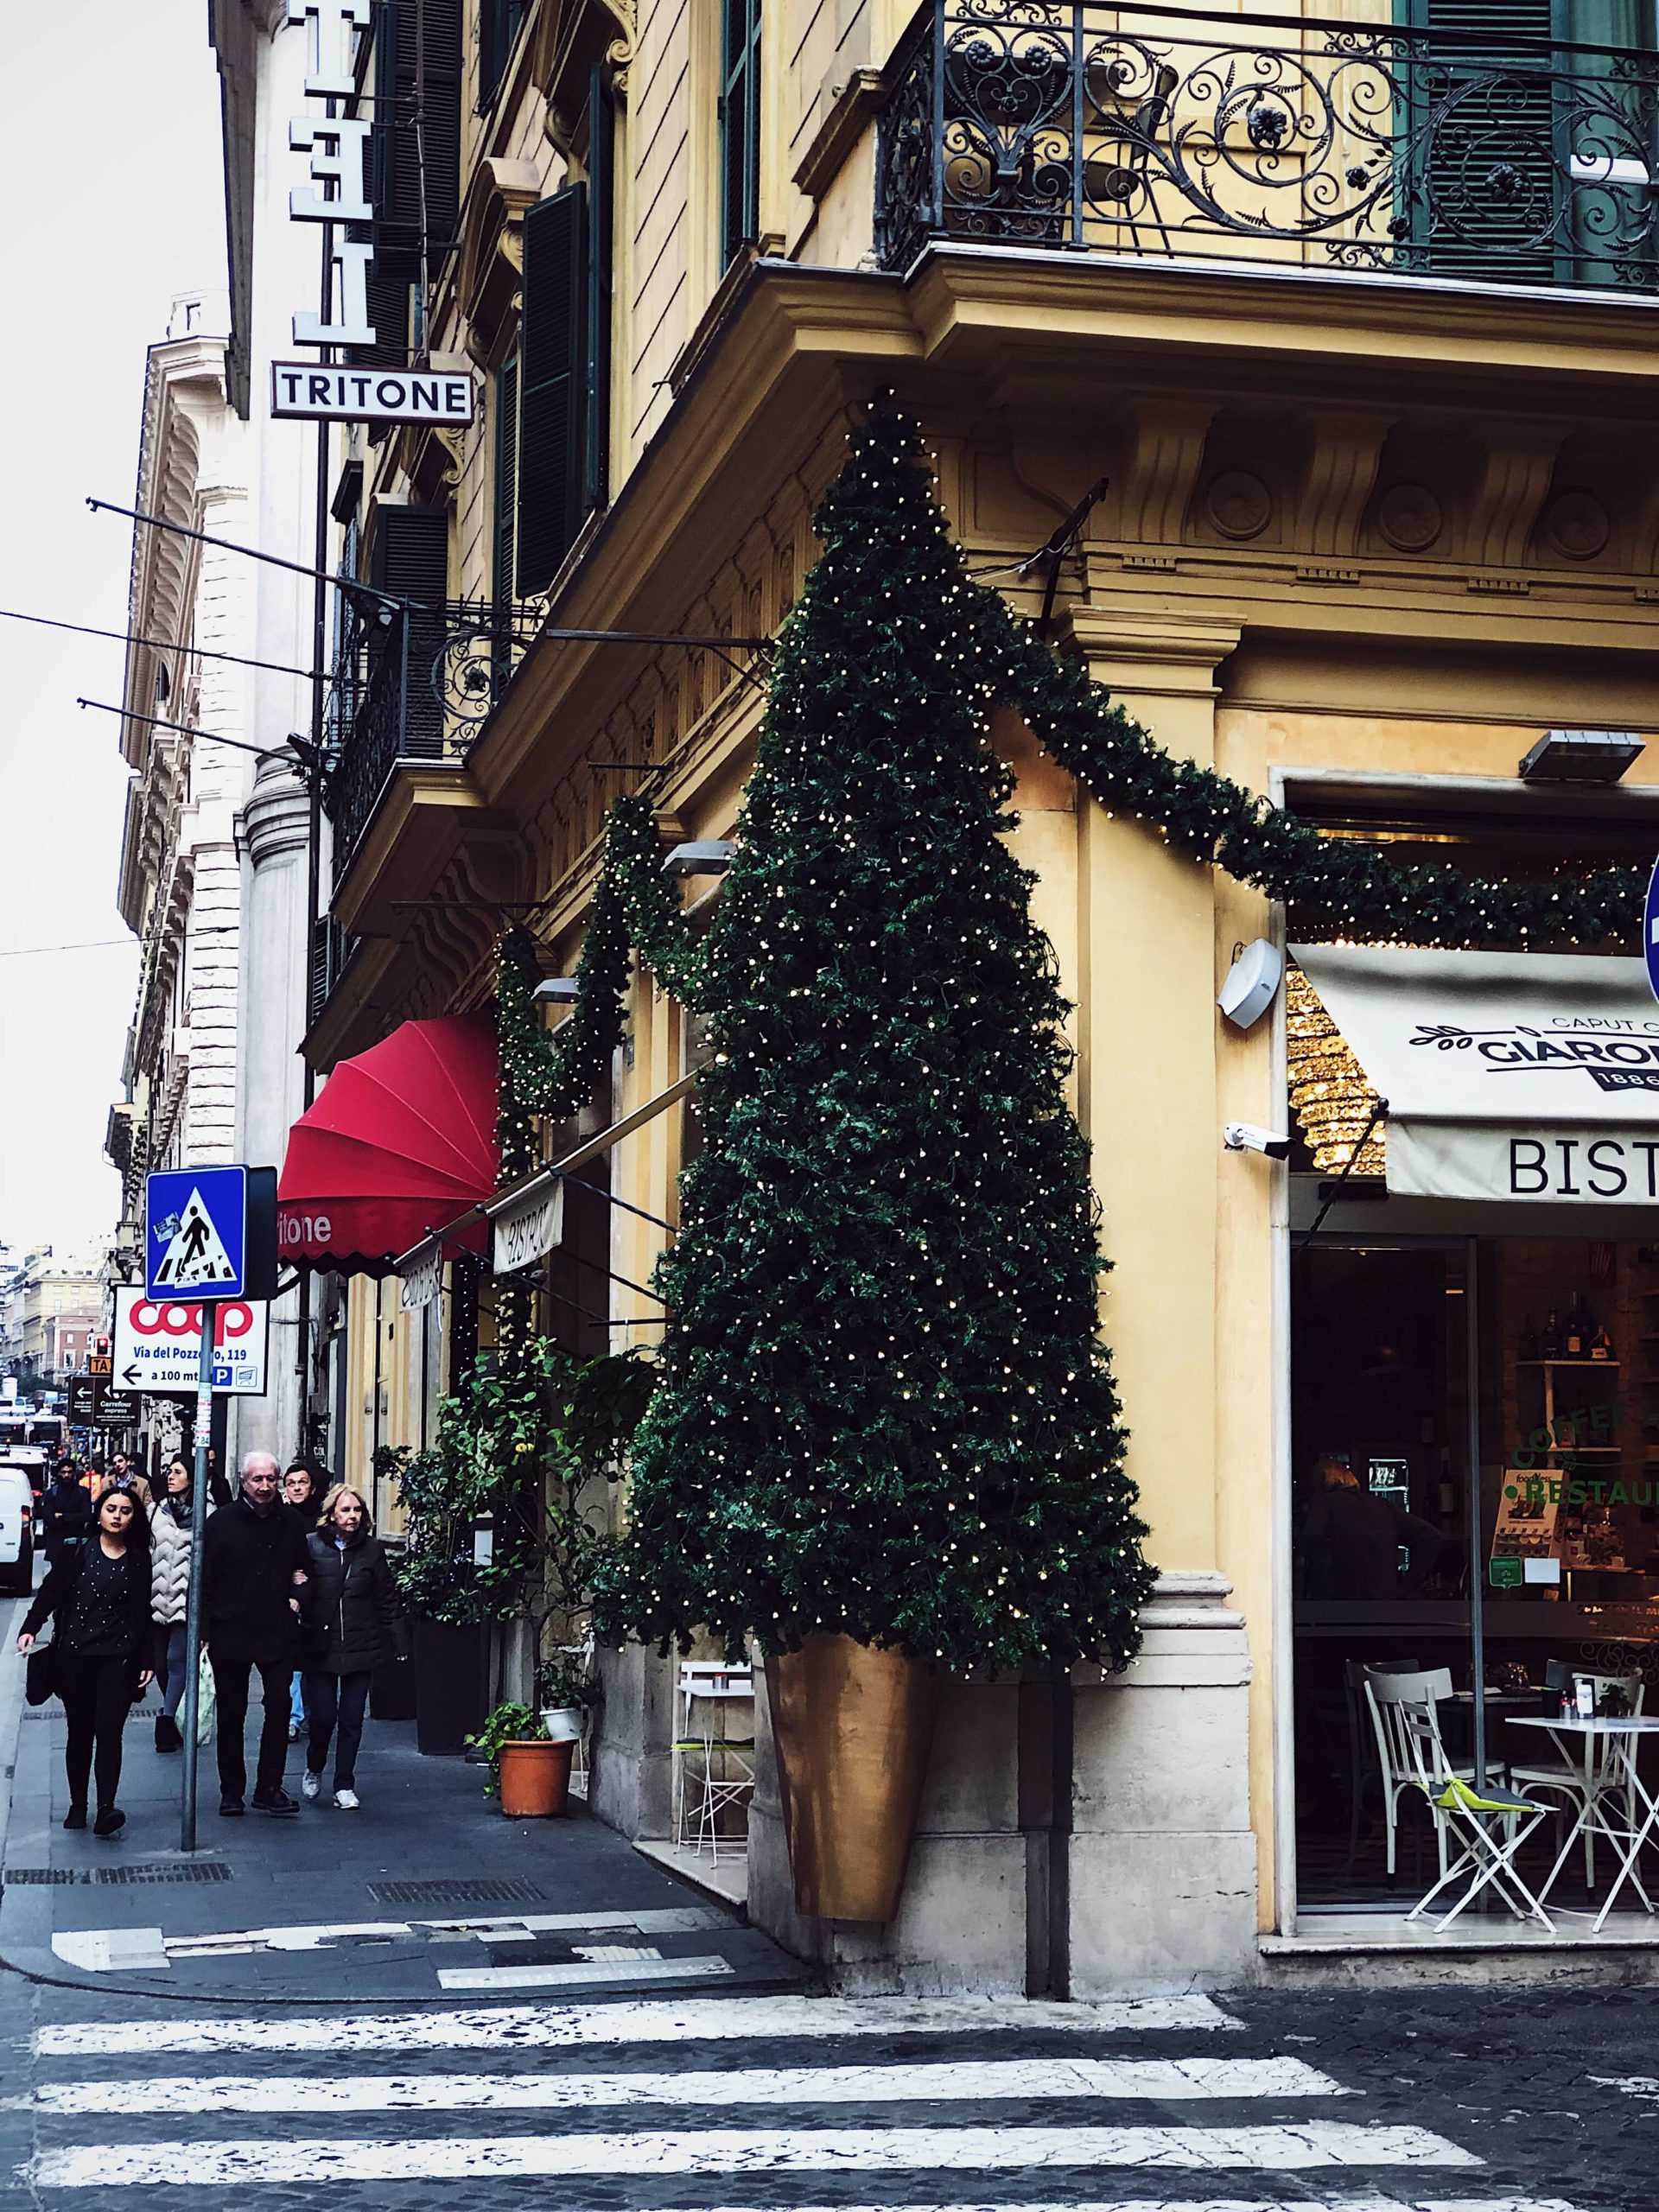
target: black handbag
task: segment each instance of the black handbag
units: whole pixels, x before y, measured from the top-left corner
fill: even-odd
[[[25,1697],[29,1707],[39,1707],[48,1701],[54,1690],[54,1643],[49,1640],[43,1643],[36,1643],[26,1656]]]

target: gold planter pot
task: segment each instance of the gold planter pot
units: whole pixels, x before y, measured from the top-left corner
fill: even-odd
[[[801,1650],[766,1660],[768,1696],[796,1903],[801,1911],[825,1918],[885,1923],[896,1915],[931,1745],[944,1677],[893,1649],[874,1649],[842,1636],[822,1634],[805,1638]]]

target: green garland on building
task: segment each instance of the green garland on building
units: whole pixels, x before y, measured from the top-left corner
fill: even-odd
[[[1645,894],[1646,870],[1630,868],[1556,870],[1535,881],[1479,878],[1451,866],[1399,865],[1379,846],[1327,833],[1287,815],[1216,770],[1172,756],[1077,664],[1061,660],[1020,625],[997,594],[984,593],[980,606],[988,668],[1000,699],[1021,709],[1041,743],[1103,807],[1135,817],[1160,830],[1172,847],[1294,906],[1296,928],[1307,941],[1347,938],[1416,945],[1594,944],[1637,928]]]
[[[1591,945],[1631,934],[1646,892],[1646,870],[1630,867],[1557,869],[1534,880],[1483,879],[1449,865],[1399,865],[1382,848],[1300,823],[1217,771],[1171,754],[1077,663],[1060,658],[1026,628],[995,590],[973,583],[959,569],[947,588],[974,630],[975,649],[957,655],[958,677],[984,705],[1009,704],[1022,711],[1045,748],[1103,807],[1146,822],[1179,850],[1292,905],[1298,932],[1308,942],[1340,938],[1415,945]],[[578,976],[582,990],[575,1014],[551,1040],[540,1029],[531,995],[541,973],[531,939],[514,931],[500,947],[504,1183],[510,1157],[532,1162],[530,1114],[566,1118],[593,1094],[622,1034],[630,945],[671,994],[694,1007],[703,1004],[702,946],[687,933],[671,886],[661,877],[660,845],[649,802],[635,795],[613,806]]]

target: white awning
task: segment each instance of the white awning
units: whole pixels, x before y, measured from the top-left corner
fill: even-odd
[[[1392,1192],[1442,1198],[1624,1205],[1659,1202],[1659,1011],[1639,958],[1497,954],[1310,945],[1291,950],[1387,1106],[1387,1183]]]

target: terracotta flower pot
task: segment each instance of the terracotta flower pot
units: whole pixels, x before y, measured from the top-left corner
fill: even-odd
[[[544,1818],[563,1816],[567,1811],[569,1778],[574,1747],[570,1741],[522,1740],[507,1742],[501,1746],[499,1767],[499,1781],[501,1810],[508,1818]]]
[[[944,1676],[893,1649],[875,1649],[836,1635],[806,1637],[800,1651],[766,1659],[768,1697],[797,1906],[824,1918],[882,1923],[898,1911]]]

